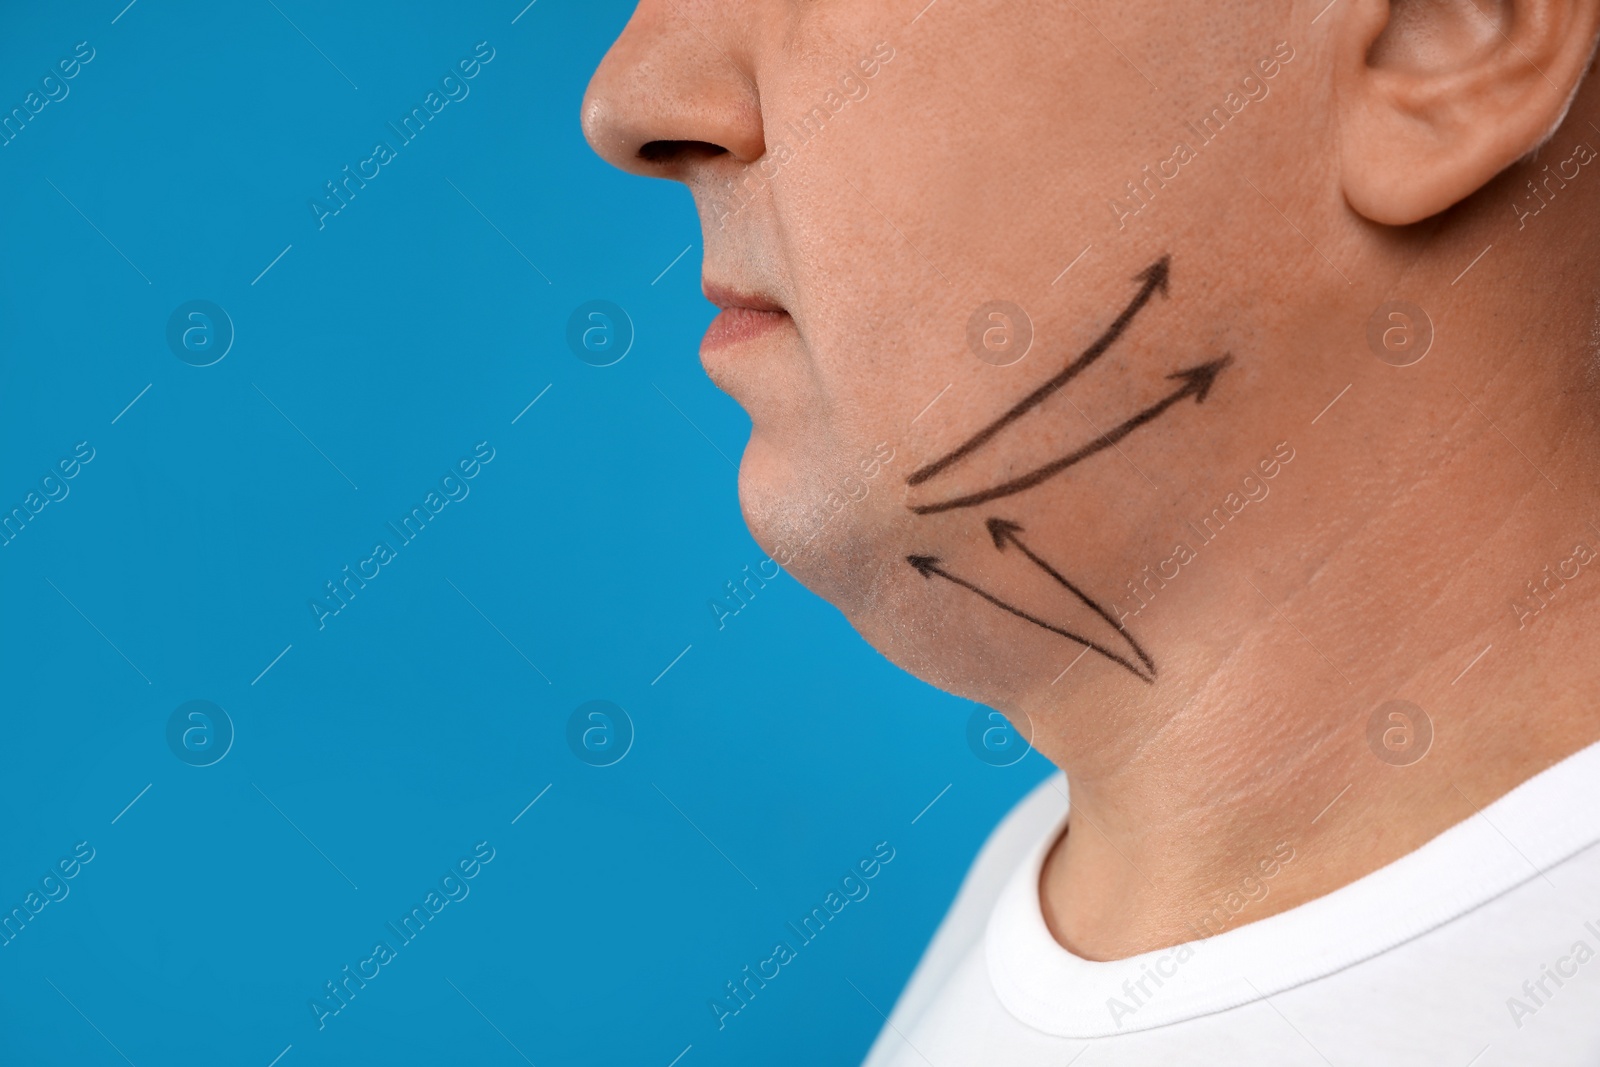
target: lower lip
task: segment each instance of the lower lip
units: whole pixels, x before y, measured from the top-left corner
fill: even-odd
[[[787,312],[760,310],[742,307],[731,307],[723,310],[714,318],[702,340],[700,348],[702,353],[758,338],[792,321]]]

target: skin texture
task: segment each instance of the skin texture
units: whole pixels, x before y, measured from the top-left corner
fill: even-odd
[[[1074,812],[1040,879],[1045,914],[1058,941],[1088,959],[1116,959],[1193,938],[1195,922],[1286,842],[1295,855],[1239,921],[1255,920],[1326,893],[1398,858],[1600,735],[1600,660],[1592,637],[1600,580],[1578,557],[1600,552],[1596,479],[1600,361],[1600,87],[1587,74],[1600,26],[1600,0],[1075,1],[1059,4],[906,0],[644,0],[591,82],[581,115],[590,144],[618,167],[687,184],[703,223],[707,293],[759,328],[701,351],[706,372],[751,414],[739,496],[752,533],[794,576],[840,607],[865,638],[909,672],[1003,711],[1070,778]],[[1192,395],[1041,483],[977,506],[931,511],[928,504],[983,492],[1083,449],[1185,384],[1173,375],[1226,358],[1201,402]],[[1164,260],[1166,284],[1095,361],[955,465],[909,484],[1095,345]],[[978,357],[968,335],[975,311],[998,299],[1024,308],[1033,329],[1028,354],[1004,367]],[[875,492],[835,510],[827,495],[883,442],[893,449]],[[1422,327],[1379,310],[1394,300],[1423,309],[1432,339],[1421,361],[1394,367]],[[1433,740],[1415,763],[1418,722],[1372,717],[1387,700],[1411,701],[1429,717]]]

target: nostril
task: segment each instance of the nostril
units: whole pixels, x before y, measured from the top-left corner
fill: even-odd
[[[638,152],[639,158],[651,163],[666,163],[692,159],[708,159],[726,153],[727,149],[709,142],[689,140],[657,140],[648,142],[641,146]]]

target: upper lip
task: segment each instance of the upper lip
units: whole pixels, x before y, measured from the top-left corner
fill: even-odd
[[[761,294],[738,289],[730,285],[703,280],[702,288],[705,298],[720,309],[739,308],[769,312],[785,312],[786,310],[781,304]]]

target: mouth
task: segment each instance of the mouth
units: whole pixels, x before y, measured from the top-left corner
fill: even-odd
[[[705,298],[721,309],[708,328],[699,348],[702,354],[756,339],[792,322],[789,313],[773,300],[759,294],[738,291],[725,286],[707,282],[703,286]]]

